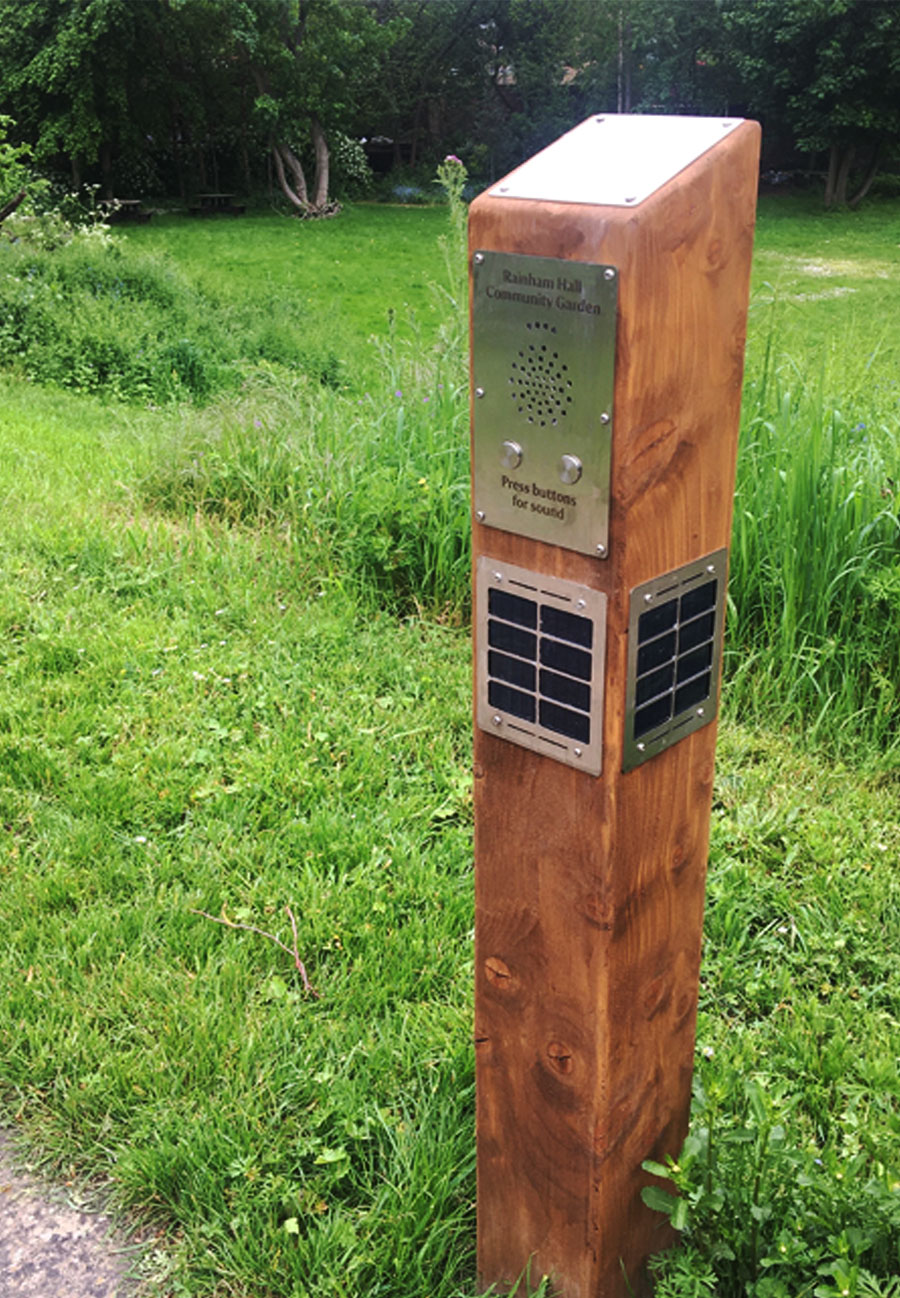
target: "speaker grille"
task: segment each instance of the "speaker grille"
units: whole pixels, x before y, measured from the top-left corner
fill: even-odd
[[[518,415],[528,424],[543,427],[556,427],[566,417],[573,402],[572,388],[573,384],[568,365],[560,354],[556,326],[544,321],[528,321],[525,326],[526,336],[512,363],[508,383],[511,389],[510,394]]]
[[[727,552],[722,550],[632,590],[630,603],[624,770],[631,769],[710,721],[715,716],[724,605]]]

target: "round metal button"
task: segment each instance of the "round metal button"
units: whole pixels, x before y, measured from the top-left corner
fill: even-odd
[[[581,460],[576,456],[564,453],[558,465],[558,472],[560,480],[567,485],[572,485],[578,482],[582,476],[583,468]]]
[[[505,440],[501,446],[501,450],[500,461],[503,468],[508,469],[514,469],[518,468],[522,461],[523,455],[523,450],[520,444],[511,440]]]

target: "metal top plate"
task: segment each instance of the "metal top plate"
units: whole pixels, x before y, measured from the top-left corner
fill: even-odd
[[[589,118],[509,174],[489,190],[490,196],[594,205],[636,206],[731,133],[744,119],[612,114]]]

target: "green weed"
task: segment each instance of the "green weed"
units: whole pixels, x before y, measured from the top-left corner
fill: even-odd
[[[144,503],[187,517],[199,513],[234,523],[271,526],[290,543],[298,568],[316,588],[343,585],[365,602],[400,613],[423,609],[459,620],[468,604],[468,441],[464,408],[458,394],[439,381],[407,391],[397,387],[355,399],[268,371],[245,384],[242,400],[211,409],[185,436],[180,430],[140,485]]]
[[[875,748],[894,748],[900,714],[896,683],[900,670],[900,643],[896,635],[896,575],[900,568],[900,518],[896,488],[900,468],[896,440],[888,424],[869,425],[829,403],[821,385],[781,364],[750,380],[747,390],[735,505],[730,574],[731,611],[727,655],[729,705],[741,713],[802,729],[814,743],[823,738],[848,748],[861,735]]]

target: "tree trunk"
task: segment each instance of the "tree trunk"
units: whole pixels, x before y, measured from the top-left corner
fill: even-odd
[[[839,152],[837,145],[832,145],[829,154],[829,163],[826,184],[824,202],[826,208],[830,208],[834,201],[834,195],[836,186]]]
[[[862,181],[854,194],[849,200],[849,207],[854,210],[867,195],[878,171],[882,152],[882,146],[880,142],[874,146],[870,162]]]
[[[2,225],[3,221],[13,213],[23,201],[26,195],[26,190],[22,189],[12,200],[0,208],[0,225]]]
[[[424,101],[421,95],[417,100],[412,129],[412,135],[410,149],[410,167],[414,169],[418,160],[418,147]]]
[[[101,169],[103,198],[113,199],[112,170],[112,154],[111,145],[107,140],[101,143],[99,152]]]
[[[855,154],[855,148],[851,145],[836,145],[832,145],[826,189],[825,204],[826,208],[846,205],[849,178]]]
[[[306,216],[309,212],[310,206],[305,177],[301,163],[288,145],[273,142],[271,151],[279,184],[284,194],[296,209]],[[285,168],[285,163],[292,174],[293,187],[288,179]]]
[[[181,201],[185,202],[187,198],[187,188],[185,178],[181,142],[181,131],[176,109],[173,105],[170,115],[170,131],[172,146],[172,153],[174,161],[178,190]]]
[[[330,158],[327,140],[321,124],[314,114],[309,122],[315,155],[316,171],[313,205],[318,210],[324,210],[328,203]]]
[[[249,130],[249,116],[246,89],[241,91],[240,110],[239,155],[245,193],[249,195],[252,188],[251,170],[248,144]]]

